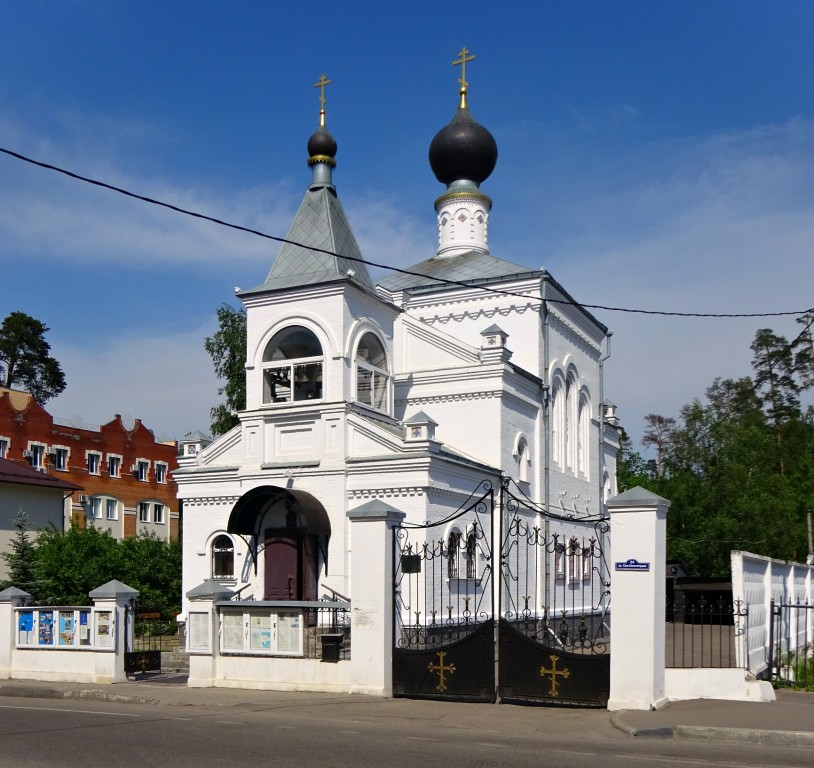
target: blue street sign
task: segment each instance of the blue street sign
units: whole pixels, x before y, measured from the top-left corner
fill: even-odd
[[[615,563],[615,570],[620,571],[650,571],[650,563],[644,562],[640,562],[632,558],[625,561]]]

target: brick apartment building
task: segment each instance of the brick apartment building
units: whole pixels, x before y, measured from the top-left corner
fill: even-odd
[[[148,531],[165,540],[177,539],[179,535],[179,507],[176,484],[170,474],[177,466],[177,442],[157,442],[154,434],[137,419],[130,420],[117,414],[110,422],[99,427],[56,419],[25,392],[0,387],[0,457],[19,463],[25,462],[38,471],[73,483],[81,488],[66,498],[64,505],[64,527],[74,522],[81,526],[90,524],[109,529],[115,538],[120,539]]]

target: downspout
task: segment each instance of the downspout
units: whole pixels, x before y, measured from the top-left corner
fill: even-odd
[[[543,386],[542,390],[544,463],[543,464],[543,507],[545,512],[544,531],[544,541],[548,542],[549,531],[550,471],[550,450],[551,446],[550,435],[550,373],[549,336],[549,312],[546,299],[547,273],[542,277],[541,308],[543,339]],[[550,565],[547,553],[543,552],[543,604],[547,614],[550,590]]]
[[[599,509],[601,518],[605,519],[607,515],[604,494],[605,490],[604,481],[605,462],[604,460],[605,428],[604,381],[604,362],[611,356],[611,343],[612,331],[606,331],[606,354],[599,359],[599,393],[600,397],[599,408],[598,466],[599,470]],[[599,543],[600,551],[604,553],[609,551],[607,544],[607,529],[602,525]],[[610,582],[610,574],[609,570],[604,573],[600,572],[600,578],[605,581]],[[605,561],[603,556],[600,568]]]
[[[600,490],[599,497],[599,504],[600,516],[604,518],[606,514],[604,491],[604,476],[605,466],[604,455],[605,433],[604,376],[604,362],[611,357],[611,338],[613,334],[611,331],[606,331],[606,351],[605,355],[600,357],[599,362],[599,425],[598,448],[598,477]]]

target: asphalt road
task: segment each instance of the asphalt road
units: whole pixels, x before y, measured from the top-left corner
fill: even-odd
[[[247,766],[357,768],[387,766],[402,768],[549,767],[567,766],[576,768],[716,765],[724,768],[810,766],[814,764],[810,749],[765,747],[727,743],[683,742],[665,738],[629,738],[611,726],[606,712],[515,707],[483,707],[482,727],[456,725],[456,706],[479,706],[426,702],[419,708],[394,702],[386,707],[343,701],[289,705],[217,707],[104,703],[95,701],[0,698],[0,766],[19,768],[116,768],[120,766],[181,767]]]

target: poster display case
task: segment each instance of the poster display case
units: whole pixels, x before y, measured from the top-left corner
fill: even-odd
[[[100,648],[113,648],[114,644],[113,627],[115,626],[112,611],[94,612],[93,608],[50,607],[48,608],[25,608],[16,610],[16,647],[21,648],[52,648],[62,650]],[[96,632],[92,635],[91,628],[95,624]]]
[[[301,610],[257,607],[242,609],[222,609],[219,614],[219,632],[220,652],[225,655],[232,654],[244,654],[303,657],[303,614]]]

